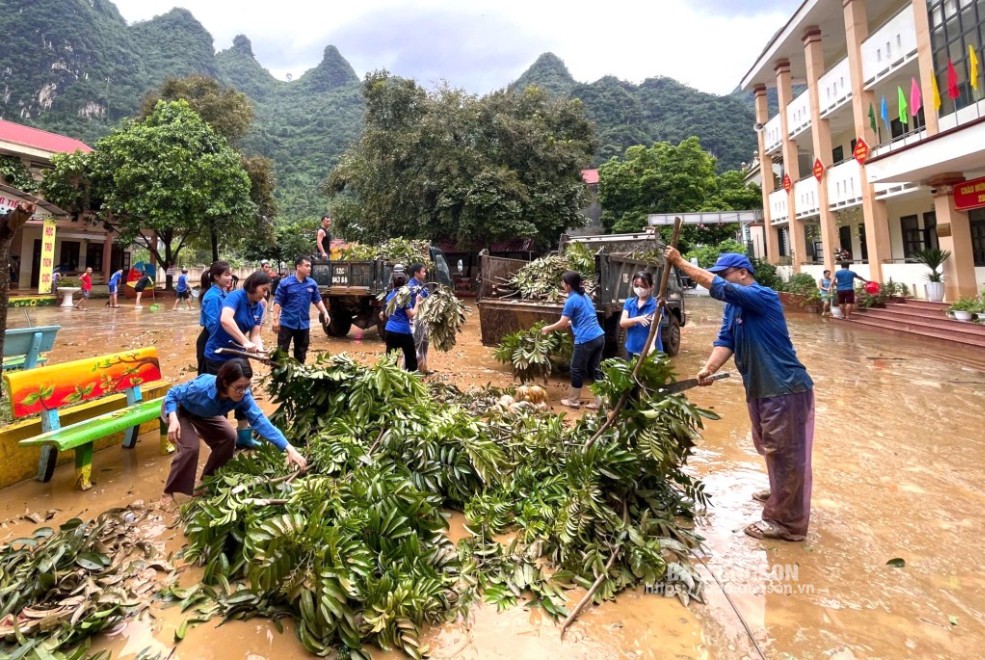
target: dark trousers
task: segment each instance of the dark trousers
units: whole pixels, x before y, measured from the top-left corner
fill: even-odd
[[[219,416],[207,418],[196,417],[179,407],[177,413],[180,426],[180,435],[176,443],[177,453],[172,461],[170,472],[164,488],[166,494],[181,493],[192,496],[195,483],[200,447],[199,437],[210,447],[211,453],[203,471],[203,476],[211,475],[230,460],[234,452],[236,441],[236,431],[226,418]],[[162,416],[166,422],[170,421],[164,416],[162,403]]]
[[[207,329],[203,327],[201,332],[197,339],[196,344],[197,370],[198,375],[202,375],[208,373],[206,366],[205,349],[209,336]]]
[[[600,367],[605,341],[603,335],[595,339],[581,344],[575,344],[570,367],[570,383],[573,388],[582,388],[586,376],[594,382],[602,381],[603,377]]]
[[[387,352],[391,353],[402,349],[404,357],[404,368],[408,371],[412,372],[417,371],[418,367],[416,348],[412,334],[404,334],[387,331],[385,340]]]
[[[292,339],[294,343],[294,358],[303,364],[305,362],[310,340],[310,329],[294,329],[281,326],[277,338],[277,346],[278,350],[288,353]]]
[[[782,528],[794,539],[803,539],[809,526],[812,485],[812,452],[815,412],[813,390],[804,392],[748,401],[747,405],[751,419],[753,440],[757,452],[765,457],[770,485],[770,496],[764,507],[763,520]]]

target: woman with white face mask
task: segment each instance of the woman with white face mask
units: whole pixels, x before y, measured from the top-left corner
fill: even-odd
[[[635,357],[648,354],[646,343],[650,328],[650,324],[655,320],[655,314],[657,307],[657,302],[653,295],[653,278],[649,272],[640,271],[635,274],[633,281],[633,291],[635,296],[626,299],[619,326],[626,329],[625,347],[627,360],[631,361]],[[658,329],[655,339],[656,350],[663,351],[661,333]]]

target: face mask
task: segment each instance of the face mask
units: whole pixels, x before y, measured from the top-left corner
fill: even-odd
[[[637,297],[643,297],[649,295],[649,289],[641,287],[634,287],[633,290]]]

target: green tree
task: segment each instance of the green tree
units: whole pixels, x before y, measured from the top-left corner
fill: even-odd
[[[761,188],[755,184],[745,184],[745,174],[738,170],[729,170],[718,176],[715,191],[705,205],[710,210],[746,210],[762,208],[762,197]]]
[[[97,143],[94,151],[87,154],[56,155],[42,186],[45,197],[79,217],[98,223],[119,233],[121,242],[128,243],[139,239],[161,266],[176,262],[182,249],[212,223],[220,223],[234,235],[251,226],[257,208],[250,198],[250,178],[242,166],[240,155],[195,113],[185,101],[169,102],[160,101],[150,115],[141,121],[128,121]],[[164,247],[163,253],[158,248],[155,233]]]
[[[36,209],[33,203],[21,202],[14,208],[0,216],[0,370],[2,370],[2,360],[8,310],[10,279],[9,265],[10,261],[10,249],[15,233],[30,220]],[[4,392],[0,390],[0,398]]]
[[[338,230],[347,237],[365,241],[397,236],[432,239],[448,239],[475,246],[513,237],[535,237],[545,244],[554,244],[566,227],[580,225],[585,192],[580,173],[589,162],[595,145],[593,130],[577,100],[551,100],[545,92],[532,87],[521,92],[499,91],[481,98],[444,86],[429,94],[412,81],[379,72],[367,75],[363,89],[367,107],[363,136],[329,175],[325,188],[332,197]]]

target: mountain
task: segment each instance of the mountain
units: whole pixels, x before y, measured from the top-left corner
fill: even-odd
[[[650,78],[637,85],[608,76],[587,84],[575,83],[561,60],[547,52],[540,56],[534,64],[517,79],[513,86],[521,89],[529,85],[535,85],[554,94],[578,98],[584,103],[587,114],[597,123],[601,147],[598,156],[599,163],[620,155],[630,146],[665,141],[677,143],[693,135],[699,136],[703,148],[717,157],[720,170],[737,169],[744,162],[750,161],[757,148],[757,138],[753,129],[755,114],[750,97],[737,95],[718,96],[698,91],[667,77]]]
[[[111,1],[105,0],[4,0],[0,28],[7,38],[0,59],[0,117],[76,137],[92,144],[128,117],[135,115],[144,97],[169,77],[205,74],[246,94],[254,105],[255,125],[239,146],[248,154],[266,156],[274,162],[280,216],[291,219],[317,217],[325,211],[327,200],[317,191],[329,171],[359,134],[364,109],[360,78],[335,46],[326,46],[321,63],[290,83],[276,79],[255,59],[249,39],[240,34],[230,48],[216,53],[212,36],[187,9],[174,9],[153,19],[128,25]],[[698,134],[705,149],[718,156],[720,168],[730,169],[749,159],[756,145],[751,104],[742,96],[720,97],[699,92],[667,78],[653,78],[636,85],[608,76],[589,84],[576,82],[560,58],[545,52],[511,85],[517,90],[533,84],[556,96],[581,98],[589,116],[597,122],[602,145],[595,164],[622,153],[628,146],[664,140],[676,142]]]

